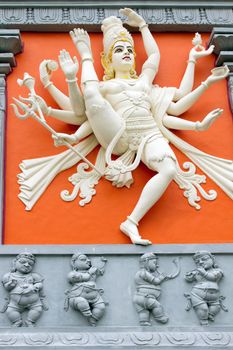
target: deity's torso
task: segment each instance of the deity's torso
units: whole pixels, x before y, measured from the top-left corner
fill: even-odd
[[[142,141],[146,137],[153,137],[154,139],[163,137],[156,123],[151,111],[151,98],[150,98],[152,86],[148,84],[144,81],[143,76],[136,79],[111,79],[100,84],[100,91],[105,99],[109,102],[116,113],[121,117],[124,122],[125,127],[124,132],[118,145],[123,144],[123,149],[125,144],[129,144],[131,149],[137,150]]]

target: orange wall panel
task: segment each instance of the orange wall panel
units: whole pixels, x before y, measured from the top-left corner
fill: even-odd
[[[128,239],[119,230],[119,224],[129,215],[135,204],[145,183],[154,174],[142,164],[133,174],[135,181],[131,189],[115,189],[107,180],[102,179],[96,188],[97,192],[90,204],[80,208],[77,200],[67,203],[60,200],[60,192],[65,189],[73,190],[67,179],[77,170],[75,166],[57,176],[31,212],[27,212],[17,197],[19,192],[16,175],[20,172],[18,166],[21,160],[50,155],[63,151],[64,148],[55,148],[49,133],[33,120],[22,121],[17,119],[9,105],[7,116],[6,148],[6,179],[4,244],[74,244],[129,243]],[[189,206],[181,190],[173,182],[161,199],[150,211],[140,223],[141,234],[155,243],[200,243],[233,242],[232,202],[212,181],[208,179],[205,189],[217,189],[218,197],[214,202],[201,201],[202,210],[198,211]],[[202,133],[192,132],[178,132],[177,134],[195,146],[208,153],[228,159],[232,158],[233,143],[232,132],[232,117],[229,107],[226,81],[221,81],[207,91],[184,117],[194,121],[202,118],[210,111],[218,107],[224,108],[224,113],[208,131]],[[44,59],[57,59],[60,49],[66,48],[72,55],[76,55],[76,51],[67,33],[23,33],[24,52],[17,56],[17,66],[7,80],[8,100],[10,105],[13,96],[27,96],[27,90],[19,87],[16,82],[17,78],[22,78],[24,71],[37,78],[36,92],[44,97],[49,105],[56,106],[40,83],[38,69],[40,62]],[[186,64],[193,34],[189,33],[182,34],[160,33],[155,36],[161,52],[161,63],[155,82],[161,86],[179,86]],[[196,67],[195,82],[196,86],[207,77],[214,66],[215,56],[200,59]],[[91,34],[92,46],[96,68],[101,79],[103,72],[100,62],[100,53],[102,49],[102,34]],[[137,72],[146,58],[140,35],[134,35],[137,52]],[[59,132],[74,132],[75,128],[48,117],[48,123]],[[55,72],[52,81],[67,94],[67,86],[62,73]],[[182,163],[187,159],[177,151],[176,152]],[[93,152],[88,159],[94,161],[97,152]],[[204,42],[208,40],[208,34],[203,34]]]

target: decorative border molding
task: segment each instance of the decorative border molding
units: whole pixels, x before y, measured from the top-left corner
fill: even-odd
[[[182,349],[211,349],[215,348],[222,349],[232,349],[233,345],[233,332],[201,332],[183,332],[178,331],[166,332],[135,331],[113,332],[108,332],[104,331],[100,332],[84,332],[78,328],[73,331],[67,332],[49,331],[25,332],[27,331],[14,332],[8,328],[2,333],[0,333],[0,349],[13,349],[17,348],[24,349],[38,349],[42,350],[51,349],[90,349],[110,349],[140,349],[153,348],[166,350],[171,348]]]
[[[34,2],[30,8],[30,3],[23,4],[14,2],[15,6],[14,8],[10,2],[8,6],[0,3],[0,17],[1,19],[0,28],[17,28],[24,31],[30,31],[63,32],[71,30],[75,26],[80,25],[86,29],[92,31],[100,31],[101,22],[106,17],[112,15],[119,16],[119,8],[127,5],[133,7],[135,2],[107,7],[102,4],[93,7],[81,5],[71,6],[69,2],[62,5],[57,4],[55,8],[53,3],[45,4],[41,3],[40,6]],[[181,2],[173,3],[169,2],[169,6],[165,6],[161,3],[157,6],[148,6],[148,1],[139,3],[136,9],[145,18],[151,29],[158,32],[169,31],[175,32],[180,31],[191,32],[196,31],[200,31],[210,32],[214,26],[228,27],[233,26],[233,14],[232,3],[226,3],[231,6],[223,6],[218,2],[215,7],[209,5],[201,6],[199,1],[191,6],[187,4],[180,6]]]
[[[9,30],[0,29],[0,245],[2,242],[2,235],[4,215],[4,181],[5,173],[4,175],[5,152],[5,136],[6,102],[6,77],[12,70],[12,68],[16,66],[16,63],[14,55],[20,53],[23,48],[19,30]]]

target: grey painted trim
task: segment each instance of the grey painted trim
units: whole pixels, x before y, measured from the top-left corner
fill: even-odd
[[[38,256],[49,255],[69,255],[75,253],[73,252],[81,251],[88,255],[101,255],[99,254],[108,255],[134,255],[143,254],[146,252],[151,252],[163,255],[172,255],[176,254],[183,255],[188,255],[193,254],[197,251],[202,250],[207,250],[214,254],[233,254],[233,243],[227,243],[225,244],[163,244],[153,245],[146,247],[129,244],[100,244],[66,245],[6,245],[0,246],[0,255],[14,255],[23,251],[27,251]]]
[[[207,8],[232,8],[232,0],[218,1],[219,0],[207,1],[200,0],[195,1],[191,0],[187,2],[188,1],[182,0],[176,0],[164,1],[162,0],[158,1],[150,0],[142,1],[126,0],[122,0],[108,1],[98,0],[74,1],[48,1],[44,0],[38,1],[27,1],[1,1],[1,8],[26,8],[43,7],[46,3],[46,7],[75,8],[119,8],[123,7],[140,8],[163,8],[167,7],[176,8],[200,8],[198,7]]]
[[[149,349],[163,350],[178,349],[186,350],[195,349],[199,350],[210,349],[208,350],[217,349],[221,350],[226,349],[232,349],[233,345],[233,333],[225,330],[217,330],[213,332],[203,330],[187,332],[178,328],[171,331],[162,330],[160,326],[161,331],[144,331],[142,326],[135,330],[130,330],[118,331],[114,329],[111,331],[102,330],[90,332],[90,328],[84,331],[78,327],[73,329],[71,328],[68,332],[55,330],[39,330],[35,332],[29,331],[22,329],[17,332],[7,328],[4,329],[0,340],[0,349],[19,350],[30,349],[28,350],[38,349],[36,350],[57,349],[61,350],[72,349],[86,350],[118,349],[138,350]]]
[[[7,72],[9,68],[10,67],[5,67],[6,73],[4,74],[0,74],[0,244],[2,243],[4,215],[4,175],[5,171],[4,170],[5,140],[5,130],[6,108],[6,87],[5,74],[9,74]],[[0,63],[0,72],[3,73],[4,69],[3,70]]]
[[[99,31],[103,18],[113,15],[119,16],[119,8],[127,5],[133,7],[133,2],[115,4],[108,7],[104,2],[96,7],[86,7],[82,4],[79,8],[77,1],[75,7],[73,3],[67,2],[63,3],[63,6],[52,2],[41,3],[37,5],[34,1],[31,6],[29,2],[20,4],[16,2],[14,7],[10,1],[8,5],[0,3],[0,17],[1,19],[0,28],[17,28],[23,31],[31,31],[62,32],[71,30],[73,27],[79,25],[90,31]],[[171,2],[167,6],[161,3],[161,6],[150,7],[146,1],[144,2],[138,2],[138,11],[145,19],[150,26],[151,30],[159,32],[170,31],[185,31],[189,32],[198,31],[203,31],[210,32],[214,26],[229,27],[233,27],[233,15],[232,2],[226,2],[228,6],[224,6],[224,2],[212,2],[216,7],[208,5],[204,2],[200,5],[201,2],[195,2],[191,7],[189,2],[187,3],[182,2],[182,6],[175,2]]]
[[[0,244],[2,243],[3,235],[4,211],[4,179],[5,151],[5,138],[6,116],[6,98],[7,100],[6,91],[6,76],[12,71],[12,67],[16,67],[16,61],[14,55],[22,51],[22,43],[19,30],[5,30],[1,29],[0,32]]]
[[[208,46],[213,45],[215,46],[214,51],[214,53],[218,56],[215,62],[216,66],[227,65],[230,70],[231,73],[228,79],[228,92],[230,105],[232,113],[233,113],[233,28],[229,27],[228,28],[224,28],[222,27],[218,28],[214,27],[212,31],[209,41]]]

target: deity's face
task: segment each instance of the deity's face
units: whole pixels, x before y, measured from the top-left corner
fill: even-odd
[[[151,272],[155,272],[158,266],[158,263],[156,258],[152,258],[154,259],[149,259],[147,262],[147,269]]]
[[[112,66],[115,72],[119,71],[122,72],[127,72],[134,67],[135,59],[134,54],[134,50],[132,46],[129,42],[125,41],[117,41],[114,45],[112,51]]]
[[[31,272],[33,268],[34,264],[34,262],[32,260],[25,257],[23,257],[16,260],[15,265],[15,270],[23,274],[26,274]]]
[[[213,260],[210,255],[206,255],[208,254],[201,256],[200,256],[196,262],[197,264],[197,266],[202,267],[206,270],[211,269],[209,268],[213,267]]]
[[[77,259],[75,260],[74,264],[74,268],[77,270],[86,270],[90,269],[91,265],[91,261],[90,260],[86,255],[82,254],[83,255],[79,255]]]

